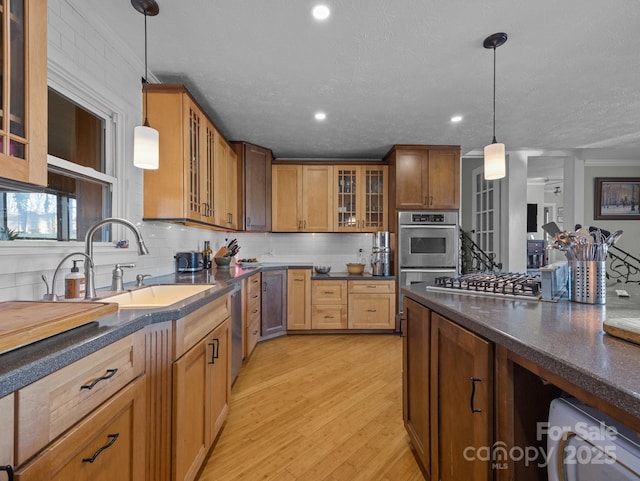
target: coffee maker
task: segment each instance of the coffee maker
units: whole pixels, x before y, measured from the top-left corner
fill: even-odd
[[[372,276],[390,276],[390,236],[388,231],[381,231],[373,234],[373,243],[371,257]]]

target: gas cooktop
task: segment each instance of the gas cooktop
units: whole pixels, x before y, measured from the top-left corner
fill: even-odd
[[[430,291],[450,292],[517,299],[534,300],[539,300],[541,297],[541,281],[540,277],[521,273],[475,273],[471,274],[467,274],[457,277],[440,277],[435,279],[435,284],[425,288]]]

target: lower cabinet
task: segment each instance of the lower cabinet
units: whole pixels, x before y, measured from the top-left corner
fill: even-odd
[[[312,281],[311,308],[311,329],[345,329],[384,330],[395,329],[395,286],[394,281],[379,280],[355,280],[324,279]]]
[[[261,339],[266,339],[286,334],[287,324],[287,270],[282,269],[276,270],[267,270],[262,272],[262,305],[261,328]]]
[[[13,435],[8,435],[4,433],[9,433],[13,434],[15,422],[14,417],[14,394],[12,393],[0,398],[0,425],[3,433],[0,437],[0,473],[5,470],[7,474],[0,474],[0,480],[10,479],[10,474],[13,470],[12,466],[15,464],[14,455],[14,442]]]
[[[134,381],[54,442],[31,461],[16,471],[15,479],[19,481],[66,481],[70,480],[105,481],[119,480],[128,481],[146,480],[145,445],[145,378],[141,377]]]
[[[287,273],[287,330],[307,330],[311,328],[311,269],[289,269]]]
[[[479,448],[491,449],[493,441],[493,344],[479,337],[453,322],[406,298],[404,339],[403,372],[404,421],[412,443],[423,466],[432,479],[447,481],[470,479],[481,481],[492,479],[492,464]]]
[[[243,358],[249,356],[252,352],[260,337],[261,309],[261,273],[256,273],[243,280],[244,308],[244,317]]]
[[[173,429],[173,460],[174,480],[194,480],[196,475],[221,427],[228,410],[230,394],[230,344],[229,321],[228,318],[173,363],[174,381]]]

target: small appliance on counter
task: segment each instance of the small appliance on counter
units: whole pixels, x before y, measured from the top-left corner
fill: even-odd
[[[371,257],[372,276],[390,276],[390,235],[388,231],[375,232],[373,236],[373,243]]]
[[[203,270],[204,266],[203,255],[201,252],[191,251],[186,252],[178,252],[174,257],[176,261],[176,273],[190,272],[194,272]]]
[[[527,270],[537,270],[546,265],[546,257],[545,240],[527,240]]]

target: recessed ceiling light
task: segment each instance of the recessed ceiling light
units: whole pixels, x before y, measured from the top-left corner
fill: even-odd
[[[454,123],[455,123],[459,122],[463,120],[463,117],[461,115],[457,115],[452,117],[451,117],[450,121]]]
[[[314,117],[315,117],[316,120],[321,121],[325,120],[326,118],[326,114],[323,112],[317,112]]]
[[[312,13],[314,17],[315,18],[319,20],[324,20],[328,18],[330,14],[330,9],[325,5],[318,5],[313,8]]]

